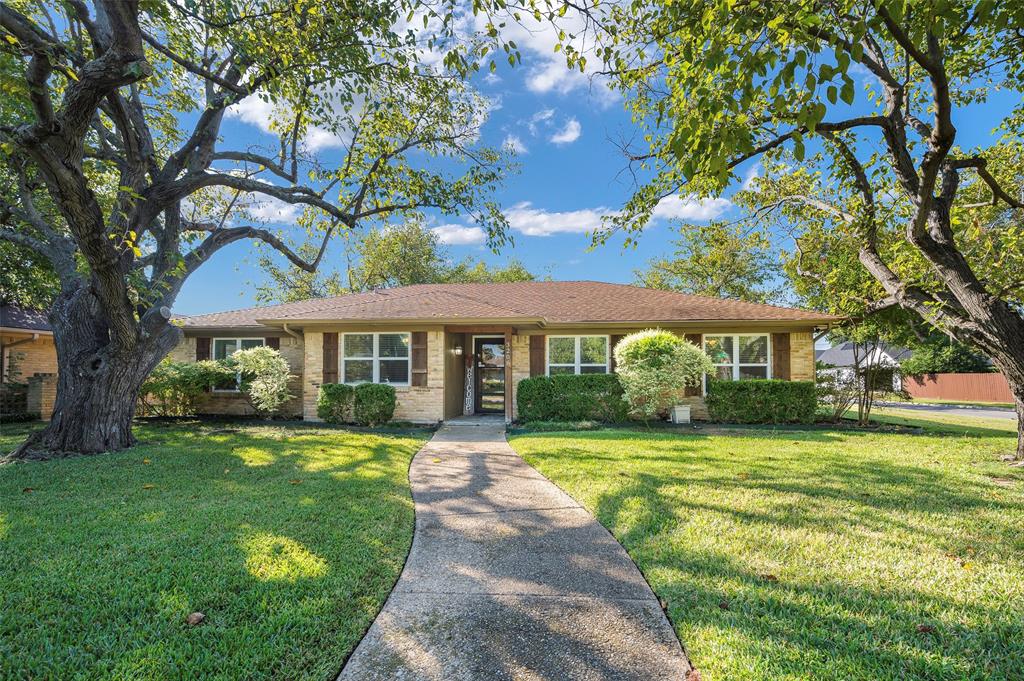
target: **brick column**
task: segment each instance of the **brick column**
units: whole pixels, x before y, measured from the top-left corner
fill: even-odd
[[[57,376],[53,374],[36,374],[28,379],[27,412],[32,413],[38,413],[42,420],[49,421],[52,415],[55,402],[57,381]]]

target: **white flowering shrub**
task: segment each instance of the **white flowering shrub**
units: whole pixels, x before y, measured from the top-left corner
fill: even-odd
[[[288,390],[288,382],[291,376],[288,364],[278,351],[267,346],[260,346],[245,350],[236,351],[228,360],[242,375],[242,388],[256,410],[262,414],[268,414],[276,412],[282,404],[292,397]]]
[[[615,347],[616,370],[624,391],[624,398],[629,405],[631,414],[646,421],[652,418],[666,415],[669,409],[678,402],[686,388],[700,386],[704,375],[715,371],[712,362],[702,349],[669,332],[658,329],[652,329],[625,336]]]

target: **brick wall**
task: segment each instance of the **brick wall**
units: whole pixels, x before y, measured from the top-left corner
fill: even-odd
[[[288,363],[293,376],[289,383],[289,389],[293,397],[282,406],[280,414],[290,417],[301,417],[303,409],[303,395],[304,383],[303,379],[304,353],[303,341],[290,336],[281,336],[280,341],[280,353]],[[253,415],[255,411],[244,394],[236,392],[222,392],[210,391],[197,404],[197,413],[206,414],[241,416]],[[175,362],[194,362],[196,358],[196,337],[190,336],[184,338],[167,356]],[[256,337],[260,334],[253,333],[246,336]],[[228,333],[223,337],[231,337]]]
[[[23,383],[35,374],[57,374],[57,360],[54,342],[52,336],[40,336],[37,340],[20,343],[12,347],[4,347],[4,373],[3,380],[8,381]],[[4,336],[3,341],[4,345],[18,340],[18,338]]]
[[[797,381],[815,381],[815,357],[813,335],[809,332],[790,332],[790,380]]]
[[[523,335],[512,335],[511,359],[512,363],[512,391],[513,419],[518,418],[518,407],[517,403],[518,385],[519,381],[530,376],[530,357],[529,336]]]
[[[444,331],[427,331],[427,385],[423,387],[396,387],[397,404],[394,419],[419,423],[435,423],[444,419]],[[323,371],[323,333],[307,331],[305,335],[305,377],[303,383],[302,415],[305,420],[319,421],[316,412],[316,404]]]
[[[39,373],[28,379],[27,412],[39,414],[41,419],[47,421],[51,418],[55,402],[57,382],[56,374]]]

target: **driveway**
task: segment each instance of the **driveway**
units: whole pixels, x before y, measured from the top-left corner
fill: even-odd
[[[339,679],[476,681],[501,679],[544,680],[564,679],[683,680],[691,668],[673,630],[649,586],[622,547],[586,510],[525,462],[506,443],[503,425],[450,425],[442,428],[412,461],[410,476],[416,513],[416,530],[408,561],[393,593],[342,671]]]
[[[975,407],[952,405],[894,402],[877,402],[878,405],[888,407],[934,414],[942,414],[965,417],[1016,420],[1017,416],[1013,409],[990,407]]]

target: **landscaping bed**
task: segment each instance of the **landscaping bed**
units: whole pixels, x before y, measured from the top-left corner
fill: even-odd
[[[682,434],[614,429],[512,435],[511,445],[533,465],[587,507],[628,550],[663,603],[691,659],[706,680],[845,678],[886,679],[1012,679],[1024,668],[1024,533],[1024,470],[1007,466],[999,457],[1014,449],[1013,431],[983,428],[952,434],[928,425],[918,435],[847,430],[748,428],[744,431]]]
[[[423,431],[387,434],[306,426],[194,421],[138,425],[139,446],[123,452],[49,462],[0,465],[0,581],[4,586],[0,600],[0,656],[5,671],[19,678],[162,679],[175,678],[266,679],[333,679],[379,610],[400,573],[412,538],[413,512],[407,477],[409,462],[426,438]],[[3,426],[0,451],[10,451],[32,426]],[[195,627],[186,621],[194,611],[206,617]]]

